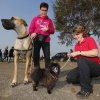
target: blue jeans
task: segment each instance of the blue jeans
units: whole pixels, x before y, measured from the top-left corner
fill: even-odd
[[[37,41],[35,41],[34,44],[33,57],[34,63],[34,67],[40,67],[40,49],[42,48],[44,54],[45,64],[45,68],[49,68],[48,67],[50,63],[50,42],[45,42],[41,43]]]
[[[92,92],[93,90],[92,91],[91,79],[92,77],[96,77],[100,76],[100,64],[99,64],[96,62],[94,62],[84,57],[80,58],[79,58],[77,62],[78,67],[75,68],[68,73],[67,78],[67,82],[69,82],[74,84],[75,83],[79,83],[81,87],[81,90],[88,92]]]

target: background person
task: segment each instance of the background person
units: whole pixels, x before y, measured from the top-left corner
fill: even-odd
[[[4,54],[4,55],[3,62],[5,58],[6,60],[7,58],[7,63],[8,61],[8,46],[6,46],[3,54]]]
[[[40,66],[40,62],[39,64],[40,58],[40,49],[42,48],[44,55],[45,63],[45,67],[46,69],[49,65],[50,61],[50,34],[54,34],[54,27],[52,22],[50,18],[47,16],[48,8],[49,7],[47,3],[43,2],[40,4],[40,14],[32,19],[29,29],[29,32],[31,36],[34,40],[34,48],[33,52],[34,66],[35,68],[39,68]],[[40,42],[41,41],[38,41],[42,39],[37,37],[41,35],[42,35],[42,37],[47,37],[47,38]]]
[[[67,82],[70,83],[79,83],[81,87],[81,90],[75,95],[80,98],[88,97],[90,94],[91,93],[93,92],[93,88],[91,84],[91,78],[94,77],[100,76],[100,58],[98,57],[99,51],[96,43],[92,37],[88,37],[88,36],[84,27],[82,26],[76,26],[73,30],[73,35],[74,39],[76,39],[78,41],[75,46],[75,51],[72,51],[74,52],[68,54],[68,56],[75,57],[77,58],[77,67],[70,71],[67,76],[66,79],[67,77]]]
[[[0,48],[0,60],[2,63],[2,50]]]
[[[14,58],[13,51],[14,53],[14,48],[13,45],[9,52],[8,57],[8,62],[10,62],[11,58],[14,63]]]

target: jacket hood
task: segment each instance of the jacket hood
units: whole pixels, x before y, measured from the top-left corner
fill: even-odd
[[[39,18],[48,19],[49,17],[48,16],[42,17],[40,15],[36,16]]]

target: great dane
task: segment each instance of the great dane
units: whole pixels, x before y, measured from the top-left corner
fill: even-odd
[[[15,41],[14,48],[14,74],[13,79],[11,85],[13,87],[17,85],[18,71],[17,73],[18,67],[18,60],[20,56],[22,56],[26,58],[26,66],[25,71],[24,84],[27,84],[29,81],[29,72],[31,69],[33,64],[31,63],[33,62],[32,59],[32,46],[33,48],[31,38],[28,33],[27,30],[27,24],[24,19],[23,19],[19,17],[15,16],[15,17],[10,18],[12,19],[1,19],[1,20],[3,27],[7,30],[11,30],[11,29],[17,32],[17,37]]]

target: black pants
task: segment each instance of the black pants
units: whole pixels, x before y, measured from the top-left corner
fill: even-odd
[[[92,92],[93,90],[92,91],[91,79],[92,77],[96,77],[100,76],[100,64],[99,64],[96,62],[94,62],[84,57],[80,58],[79,58],[77,62],[78,67],[75,68],[68,73],[67,77],[67,81],[74,84],[75,83],[79,83],[81,86],[81,90],[88,92]]]
[[[40,61],[39,63],[40,59],[40,49],[42,48],[44,54],[45,64],[45,68],[49,68],[48,67],[50,63],[50,42],[45,42],[41,43],[37,41],[35,41],[34,44],[33,56],[34,62],[34,67],[40,67]]]

